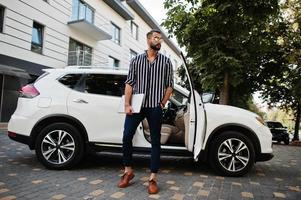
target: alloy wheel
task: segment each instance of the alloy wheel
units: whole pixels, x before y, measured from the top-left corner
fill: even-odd
[[[42,141],[41,146],[41,151],[44,158],[49,162],[53,164],[59,165],[68,162],[73,155],[75,150],[75,145],[74,138],[67,132],[63,130],[54,130],[45,135],[45,136]]]
[[[242,170],[243,169],[248,165],[250,158],[250,154],[248,146],[241,140],[236,138],[230,138],[221,143],[218,149],[218,160],[222,167],[229,171],[233,172],[237,172]]]

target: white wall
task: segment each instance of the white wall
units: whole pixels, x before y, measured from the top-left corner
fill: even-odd
[[[41,0],[32,1],[30,0],[0,0],[0,4],[6,7],[5,14],[5,18],[3,34],[0,34],[0,42],[1,54],[44,65],[54,67],[62,67],[66,65],[68,45],[68,27],[65,25],[69,18],[71,10],[61,6],[64,5],[61,0],[61,5],[55,5],[54,8],[55,1],[49,1],[49,4]],[[31,38],[33,21],[35,21],[46,26],[44,32],[44,46],[42,55],[31,51]]]
[[[69,42],[70,37],[93,48],[93,64],[108,62],[108,57],[111,56],[120,60],[120,68],[128,68],[129,62],[130,48],[138,53],[142,53],[146,48],[146,33],[152,28],[124,2],[123,3],[135,16],[134,22],[138,25],[138,41],[131,36],[131,21],[127,21],[101,0],[86,0],[86,2],[95,9],[94,18],[94,24],[99,28],[111,34],[111,21],[121,28],[121,44],[119,45],[109,40],[103,41],[96,41],[81,33],[69,27],[67,24],[71,17],[72,9],[72,0],[48,0],[48,3],[41,0],[0,0],[0,4],[6,7],[4,27],[3,33],[0,33],[0,54],[2,54],[20,59],[55,68],[65,67],[67,65]],[[44,42],[43,53],[39,54],[31,51],[31,39],[33,20],[45,26],[44,33]],[[176,59],[179,64],[181,59],[163,42],[161,53],[165,50],[172,60]]]

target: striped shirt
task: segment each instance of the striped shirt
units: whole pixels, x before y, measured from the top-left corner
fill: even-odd
[[[142,107],[148,107],[150,108],[157,107],[163,99],[165,92],[168,87],[173,87],[173,68],[170,59],[159,52],[153,62],[148,62],[146,50],[145,53],[138,55],[131,60],[129,68],[129,72],[125,83],[131,85],[133,88],[133,94],[138,94],[142,93],[146,95],[143,102]]]

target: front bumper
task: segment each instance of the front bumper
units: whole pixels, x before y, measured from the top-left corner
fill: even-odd
[[[287,134],[280,134],[276,135],[273,135],[272,141],[273,140],[284,140],[289,139],[289,135]]]

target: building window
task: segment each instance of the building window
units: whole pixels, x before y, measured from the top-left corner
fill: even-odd
[[[138,25],[136,24],[132,21],[131,22],[131,33],[132,37],[134,37],[137,41],[138,39]]]
[[[120,45],[120,33],[121,31],[119,27],[112,23],[112,41]]]
[[[120,61],[110,56],[109,57],[109,67],[116,68],[120,67],[119,66]]]
[[[88,22],[93,24],[94,20],[94,9],[86,3],[84,1],[78,0],[73,0],[72,7],[72,18],[70,18],[74,21],[75,20],[81,20],[83,19]]]
[[[4,7],[0,5],[0,30],[1,34],[3,31],[4,21],[4,17],[5,7]]]
[[[70,39],[69,43],[68,60],[68,65],[85,65],[83,66],[91,65],[92,61],[92,48],[71,38]]]
[[[137,56],[137,52],[134,51],[130,49],[130,60]]]
[[[36,22],[33,22],[32,37],[31,47],[31,51],[33,51],[37,53],[42,53],[43,43],[43,38],[44,26]]]

